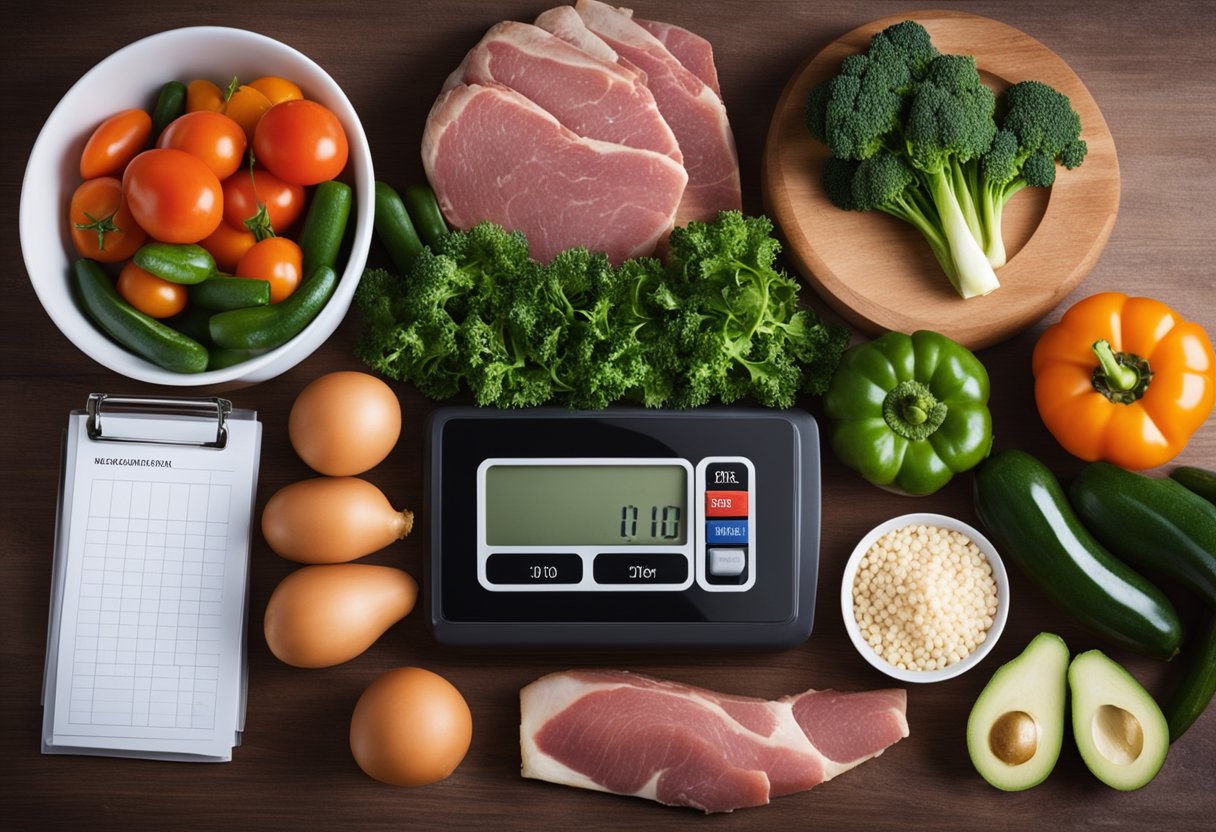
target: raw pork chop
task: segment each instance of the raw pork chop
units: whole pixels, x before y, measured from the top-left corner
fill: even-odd
[[[665,154],[580,137],[560,124],[553,116],[517,92],[500,85],[459,85],[439,96],[428,117],[422,143],[422,162],[446,219],[457,228],[466,229],[485,219],[526,234],[532,256],[546,262],[563,249],[579,245],[606,253],[614,263],[652,253],[658,240],[670,230],[687,178],[684,168]]]
[[[719,210],[741,210],[740,178],[735,144],[723,103],[716,93],[682,65],[661,42],[622,12],[597,0],[578,0],[575,9],[588,29],[600,37],[620,56],[630,61],[646,73],[647,83],[665,119],[672,129],[683,153],[689,181],[676,221],[681,225],[690,220],[713,220]]]
[[[635,796],[715,812],[766,804],[770,798],[808,789],[878,755],[908,733],[905,690],[896,689],[851,693],[812,691],[774,701],[729,695],[625,672],[592,670],[553,673],[521,690],[521,747],[523,776],[572,786]]]
[[[587,28],[573,6],[560,6],[545,11],[534,20],[535,25],[548,31],[557,37],[602,60],[609,62],[619,62],[619,55],[601,39]]]
[[[709,41],[692,32],[669,23],[641,19],[634,17],[633,20],[657,39],[679,60],[681,64],[708,86],[721,98],[719,82],[713,57],[712,46]]]
[[[684,161],[675,137],[660,113],[648,88],[630,71],[613,62],[603,61],[536,26],[507,20],[491,28],[451,76],[445,89],[458,85],[498,83],[510,87],[553,115],[560,123],[581,136],[663,153],[678,162]]]

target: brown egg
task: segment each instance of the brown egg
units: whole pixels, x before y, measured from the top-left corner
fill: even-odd
[[[336,665],[360,655],[388,629],[412,611],[417,595],[417,583],[406,572],[388,567],[360,564],[327,564],[303,567],[285,577],[275,589],[268,603],[264,619],[265,638],[273,654],[283,662],[298,667],[315,668]]]
[[[316,477],[287,485],[273,495],[264,508],[261,520],[263,536],[272,550],[286,559],[304,563],[337,563],[349,561],[376,551],[408,535],[413,527],[414,515],[410,510],[395,510],[377,486],[355,477]]]
[[[288,431],[292,446],[303,461],[319,473],[334,476],[352,476],[369,470],[386,458],[396,443],[401,429],[401,411],[396,396],[388,385],[372,375],[351,370],[325,374],[306,386],[297,397],[289,416]]]
[[[360,697],[352,716],[350,738],[352,754],[362,770],[373,778],[392,785],[419,786],[435,782],[449,776],[464,758],[472,738],[472,720],[469,708],[458,690],[441,676],[422,668],[406,667],[386,672],[374,681]]]

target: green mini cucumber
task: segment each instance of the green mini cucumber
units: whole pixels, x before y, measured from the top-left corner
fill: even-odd
[[[143,245],[134,253],[133,260],[137,266],[154,275],[170,282],[189,285],[202,283],[216,273],[216,264],[211,254],[201,246],[194,244],[172,244],[160,242],[154,242]]]
[[[1170,474],[1171,478],[1195,493],[1212,503],[1216,504],[1216,471],[1187,466],[1181,466],[1173,470]]]
[[[80,258],[75,263],[73,270],[73,282],[86,313],[101,329],[126,348],[161,367],[175,372],[192,373],[205,371],[208,363],[208,351],[202,344],[135,309],[121,298],[105,273],[95,261]]]
[[[166,325],[209,348],[213,347],[210,336],[209,327],[210,318],[214,313],[210,310],[194,305],[188,304],[186,308],[179,314],[163,321]]]
[[[215,345],[227,349],[256,349],[273,348],[285,343],[301,331],[316,315],[332,295],[337,283],[337,275],[331,267],[321,266],[287,298],[274,306],[248,308],[216,313],[210,320],[210,333]]]
[[[433,249],[449,230],[432,189],[424,184],[408,187],[404,196],[404,202],[409,214],[422,240]]]
[[[177,81],[169,81],[162,87],[152,112],[152,128],[150,136],[150,144],[154,144],[166,126],[185,112],[187,89],[185,85]]]
[[[208,365],[208,370],[224,369],[244,362],[253,357],[255,353],[250,350],[216,348],[210,351],[210,359]]]
[[[1046,466],[1030,455],[1017,450],[1006,450],[989,458],[976,469],[974,492],[976,512],[1001,553],[1013,561],[1056,603],[1092,632],[1119,646],[1157,658],[1170,659],[1178,652],[1184,630],[1173,606],[1159,589],[1104,549],[1084,527],[1071,508],[1057,479]]]
[[[1159,479],[1132,472],[1106,462],[1095,462],[1084,468],[1069,488],[1069,498],[1082,520],[1100,542],[1121,559],[1152,574],[1157,573],[1177,579],[1201,596],[1212,609],[1216,611],[1216,506],[1171,479]]]
[[[270,284],[267,280],[216,275],[203,282],[190,286],[188,290],[189,300],[191,305],[214,311],[222,311],[270,305]]]
[[[385,183],[377,181],[375,185],[375,205],[374,228],[378,237],[387,250],[400,275],[404,275],[408,273],[417,255],[421,252],[423,245],[402,199],[394,189]]]
[[[352,190],[347,184],[331,180],[319,184],[316,188],[300,234],[299,242],[303,258],[303,273],[311,276],[320,265],[335,268],[339,251],[346,229],[352,205]]]

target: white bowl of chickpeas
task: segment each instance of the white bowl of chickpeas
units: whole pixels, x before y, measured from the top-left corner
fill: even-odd
[[[1010,600],[1007,573],[996,549],[978,530],[956,519],[939,514],[915,513],[893,518],[875,527],[857,544],[845,568],[841,590],[842,613],[847,633],[864,659],[886,675],[905,682],[920,683],[936,682],[956,677],[982,661],[996,643],[1006,623]]]

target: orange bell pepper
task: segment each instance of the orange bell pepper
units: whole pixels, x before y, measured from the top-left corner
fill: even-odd
[[[1036,404],[1045,426],[1067,451],[1087,461],[1104,460],[1135,471],[1162,465],[1178,454],[1211,412],[1216,395],[1216,358],[1209,338],[1199,325],[1186,321],[1160,301],[1111,292],[1094,295],[1073,305],[1059,322],[1046,330],[1036,346],[1032,359]]]

